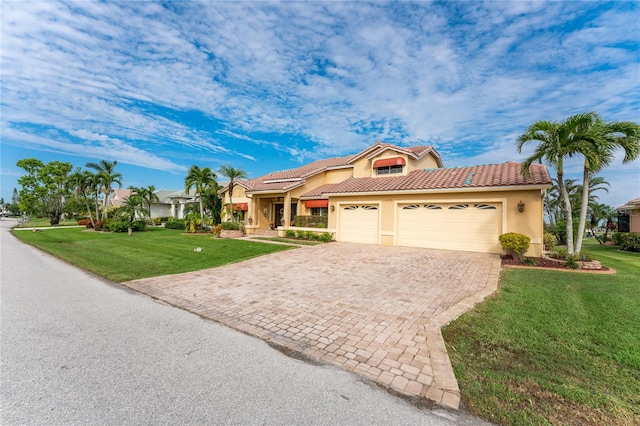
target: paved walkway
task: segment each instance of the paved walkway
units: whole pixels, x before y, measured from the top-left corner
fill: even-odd
[[[451,408],[459,408],[460,394],[440,330],[445,325],[496,290],[500,268],[499,256],[485,254],[399,247],[335,243],[303,247],[209,270],[124,282],[126,286],[262,339],[288,353],[308,360],[338,366],[376,383],[395,393],[432,401]]]

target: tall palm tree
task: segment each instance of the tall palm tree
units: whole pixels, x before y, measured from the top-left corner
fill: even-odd
[[[605,123],[597,113],[589,113],[591,120],[583,124],[582,132],[586,135],[584,142],[574,148],[574,152],[584,156],[583,180],[583,192],[579,220],[578,232],[576,246],[576,253],[580,253],[582,245],[586,222],[586,218],[589,205],[590,184],[589,179],[592,173],[599,171],[610,164],[614,157],[615,151],[621,147],[624,151],[623,164],[632,161],[640,156],[640,125],[632,122],[617,122]]]
[[[82,170],[78,168],[69,178],[69,183],[73,188],[75,193],[81,197],[85,204],[92,227],[95,228],[95,223],[89,201],[88,192],[94,193],[94,174],[87,170]]]
[[[199,200],[200,214],[201,222],[204,218],[203,199],[203,195],[207,187],[216,186],[216,174],[208,167],[201,168],[193,164],[190,168],[185,179],[185,191],[188,195],[192,187],[194,189],[195,193]]]
[[[236,179],[244,178],[243,179],[248,178],[247,172],[240,168],[235,168],[230,165],[226,165],[220,167],[219,173],[228,178],[229,179],[229,183],[228,187],[230,202],[231,215],[232,221],[235,221],[235,217],[233,213],[233,204],[232,197]]]
[[[117,161],[112,161],[102,160],[98,163],[87,163],[86,167],[96,170],[96,174],[99,178],[104,195],[103,204],[103,220],[106,219],[107,211],[107,201],[112,188],[112,184],[117,183],[120,188],[122,185],[122,174],[115,172],[115,166],[117,165]]]
[[[533,163],[544,161],[556,169],[558,187],[563,204],[563,209],[566,223],[567,251],[570,256],[574,254],[572,218],[572,211],[571,202],[564,181],[564,158],[576,154],[576,146],[580,145],[585,139],[583,132],[586,123],[590,122],[592,118],[590,114],[577,114],[560,123],[542,120],[534,123],[517,139],[517,149],[520,153],[524,146],[531,142],[538,142],[534,152],[523,162],[521,172],[525,176],[530,176],[530,167]]]

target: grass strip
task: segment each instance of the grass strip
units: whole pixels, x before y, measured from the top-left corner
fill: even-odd
[[[68,229],[45,230],[41,232],[15,231],[14,235],[21,240],[74,265],[116,282],[207,269],[293,248],[291,246],[267,244],[245,240],[223,239],[182,235],[182,231],[159,228],[150,228],[146,231],[128,235],[124,233],[103,233],[74,228]]]
[[[323,242],[303,240],[294,239],[290,239],[277,237],[252,237],[252,239],[257,240],[269,241],[278,242],[297,245],[308,245],[312,246],[313,245],[324,244]]]
[[[500,288],[496,294],[446,327],[443,332],[452,363],[461,388],[463,404],[473,413],[498,424],[634,424],[640,417],[640,292],[640,254],[621,252],[617,248],[590,242],[584,251],[618,272],[614,275],[569,274],[562,272],[515,269],[503,271]]]

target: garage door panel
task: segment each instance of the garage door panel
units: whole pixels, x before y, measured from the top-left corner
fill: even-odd
[[[425,203],[400,206],[398,211],[397,240],[398,245],[420,247],[499,253],[501,249],[498,239],[502,228],[501,207],[498,203],[466,203],[446,204]]]
[[[379,211],[377,206],[373,205],[348,205],[341,208],[340,227],[340,241],[370,244],[378,244],[379,228]]]

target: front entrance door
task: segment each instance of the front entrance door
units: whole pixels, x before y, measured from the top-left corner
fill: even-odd
[[[275,226],[284,226],[282,219],[284,218],[284,204],[275,204]],[[293,222],[294,218],[297,214],[297,203],[291,203],[291,216],[286,224],[290,226]]]

